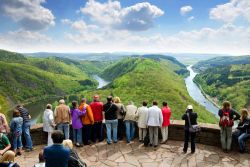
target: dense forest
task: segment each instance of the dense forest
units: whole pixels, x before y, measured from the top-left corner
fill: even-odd
[[[249,63],[250,57],[248,56],[239,57],[231,58],[229,63],[227,58],[223,61],[221,58],[221,65],[216,66],[211,69],[212,65],[207,65],[211,67],[209,68],[199,74],[195,77],[195,82],[199,84],[205,92],[212,97],[217,99],[220,104],[225,100],[229,100],[232,104],[235,109],[239,110],[244,107],[250,107],[250,61]],[[211,62],[209,61],[203,62],[203,64],[214,64],[214,58]]]

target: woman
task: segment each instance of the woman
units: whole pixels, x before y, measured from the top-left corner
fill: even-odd
[[[21,155],[22,153],[22,131],[23,119],[20,115],[20,112],[18,110],[14,110],[13,115],[13,117],[10,124],[11,131],[13,144],[13,149],[15,154],[17,155]]]
[[[124,124],[123,122],[126,111],[125,107],[124,106],[121,102],[121,101],[119,97],[114,97],[114,103],[117,107],[118,108],[117,110],[118,126],[118,130],[117,134],[118,140],[122,140],[123,138]]]
[[[227,101],[225,101],[224,103],[223,101],[223,105],[222,109],[219,110],[218,114],[220,118],[219,125],[221,130],[220,133],[222,147],[223,151],[227,153],[231,149],[232,137],[232,126],[234,125],[234,121],[239,119],[240,117],[240,115],[235,111],[231,108],[231,103]]]
[[[6,134],[9,132],[9,128],[8,123],[4,114],[0,112],[0,128],[0,132]],[[1,111],[1,105],[0,107],[0,111]]]
[[[166,142],[168,138],[168,127],[170,124],[171,110],[168,106],[167,102],[163,102],[162,114],[163,116],[163,121],[161,129],[162,136],[162,140],[161,144],[167,143]]]
[[[68,167],[86,167],[87,165],[83,162],[81,160],[78,155],[76,151],[74,151],[73,146],[73,144],[71,140],[68,139],[63,141],[63,146],[69,148],[70,150],[70,157],[68,163]]]
[[[55,125],[54,121],[54,117],[52,109],[52,105],[51,104],[47,104],[46,108],[44,112],[43,119],[43,131],[47,132],[48,134],[48,140],[47,142],[48,146],[52,145],[53,143],[51,136],[52,132],[53,132]]]
[[[197,120],[198,116],[197,113],[193,112],[193,107],[192,105],[188,105],[187,108],[186,113],[182,116],[182,120],[185,120],[185,128],[184,126],[185,134],[185,138],[183,152],[186,153],[188,148],[189,137],[191,136],[191,153],[195,153],[195,141],[196,133],[194,132],[189,132],[189,127],[193,125],[197,125]]]
[[[72,108],[70,112],[71,112],[72,121],[73,135],[73,140],[76,146],[78,147],[83,145],[82,136],[82,129],[83,125],[81,119],[81,117],[85,115],[86,113],[86,108],[83,108],[83,111],[81,111],[78,109],[78,105],[76,101],[73,101],[72,104]]]
[[[245,142],[250,136],[250,119],[248,117],[249,113],[248,115],[248,110],[246,109],[242,109],[241,112],[240,122],[239,123],[237,129],[239,129],[239,133],[240,132],[238,137],[238,141],[240,149],[239,151],[240,153],[244,153],[245,151]]]

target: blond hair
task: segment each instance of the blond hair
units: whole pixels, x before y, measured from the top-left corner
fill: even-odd
[[[249,116],[249,113],[247,109],[245,108],[243,109],[241,109],[241,113],[240,122],[241,122]]]
[[[121,101],[119,97],[114,97],[114,102],[117,103],[121,103]]]
[[[68,147],[69,149],[73,149],[73,144],[71,140],[69,139],[65,139],[67,140],[63,140],[63,145],[64,147]]]

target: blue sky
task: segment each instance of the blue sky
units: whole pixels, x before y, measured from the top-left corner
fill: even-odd
[[[118,52],[128,51],[129,52],[140,52],[155,53],[163,52],[186,53],[216,53],[240,55],[241,54],[250,54],[250,0],[152,0],[148,1],[134,0],[121,0],[119,1],[109,0],[6,0],[0,0],[0,19],[1,23],[0,30],[0,48],[20,52]]]

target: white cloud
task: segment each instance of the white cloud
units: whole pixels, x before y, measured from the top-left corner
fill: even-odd
[[[180,8],[180,14],[183,16],[192,11],[194,9],[190,6],[184,6]]]
[[[80,11],[84,14],[89,16],[92,21],[103,26],[110,27],[116,29],[122,29],[132,31],[143,31],[153,27],[154,25],[154,19],[163,15],[165,11],[163,11],[157,7],[147,2],[139,3],[135,4],[135,5],[124,8],[122,8],[120,2],[118,1],[109,1],[105,3],[101,3],[94,0],[91,0],[87,2],[85,6],[80,9]]]
[[[45,0],[1,0],[0,2],[0,6],[1,14],[9,17],[13,19],[14,21],[19,23],[22,27],[24,29],[33,31],[46,29],[50,26],[52,26],[55,24],[54,20],[55,18],[51,11],[40,4],[45,3]]]
[[[0,34],[0,48],[3,48],[11,50],[29,49],[33,49],[37,46],[41,46],[42,45],[46,47],[50,43],[52,42],[52,39],[38,32],[31,31],[19,29],[20,30],[14,31],[8,31],[10,32]]]
[[[234,20],[240,17],[240,16],[244,18],[249,21],[250,21],[250,1],[248,0],[230,0],[230,2],[224,4],[218,5],[214,8],[211,9],[209,14],[210,18],[210,19],[219,20],[226,22],[231,22],[236,21]]]
[[[194,16],[190,16],[187,20],[190,22],[196,18]]]

